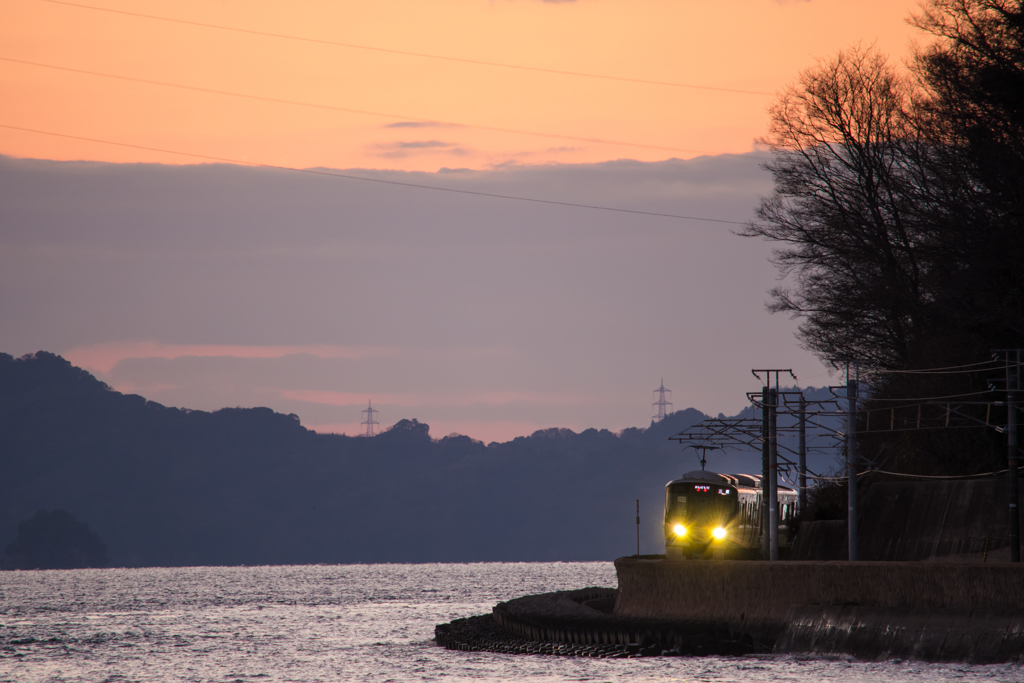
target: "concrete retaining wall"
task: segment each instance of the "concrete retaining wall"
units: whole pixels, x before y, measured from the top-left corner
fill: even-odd
[[[847,520],[823,520],[825,521],[801,522],[791,553],[791,559],[797,561],[839,561],[848,559]]]
[[[1007,562],[1009,558],[1005,480],[1000,479],[927,482],[879,482],[871,484],[860,506],[858,558],[869,561]],[[845,560],[848,556],[845,521],[802,522],[795,540],[792,555],[793,560]],[[1024,529],[1024,494],[1019,509]]]
[[[846,654],[869,660],[905,659],[981,663],[1024,662],[1024,612],[986,609],[964,610],[959,609],[927,610],[904,608],[851,607],[813,605],[792,608],[787,618],[789,622],[773,649],[777,653]]]
[[[755,562],[643,560],[621,558],[615,562],[620,586],[614,611],[616,617],[725,621],[733,632],[746,632],[759,642],[790,642],[789,651],[800,651],[809,641],[813,652],[814,633],[846,628],[828,608],[862,607],[875,609],[871,628],[884,629],[893,626],[889,621],[909,615],[921,618],[945,610],[994,615],[1009,625],[1016,610],[1024,613],[1024,568],[1018,565],[974,564],[945,565],[928,563],[860,562]],[[806,607],[802,623],[806,626],[808,615],[820,612],[816,628],[801,633],[793,632],[790,641],[782,639],[795,617],[791,610]],[[848,652],[859,657],[876,658],[872,652]]]

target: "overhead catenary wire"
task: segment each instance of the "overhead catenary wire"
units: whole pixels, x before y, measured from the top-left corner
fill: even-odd
[[[395,120],[455,127],[511,134],[605,145],[688,153],[714,154],[706,150],[639,143],[508,128],[478,124],[446,121],[402,114],[375,111],[237,92],[103,72],[0,56],[0,61],[91,76],[229,97],[368,116]]]
[[[683,83],[557,69],[441,55],[335,41],[263,31],[129,11],[71,2],[64,0],[39,0],[52,4],[133,17],[271,38],[413,57],[500,68],[596,79],[728,93],[762,96],[772,96],[770,92]]]
[[[210,161],[281,170],[307,174],[442,192],[533,203],[672,219],[687,220],[734,225],[746,225],[742,222],[706,217],[684,215],[562,201],[461,189],[352,175],[317,169],[299,168],[174,150],[42,130],[0,123],[1,128],[109,145],[182,156]]]

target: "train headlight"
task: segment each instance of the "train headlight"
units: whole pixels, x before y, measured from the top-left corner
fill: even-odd
[[[687,532],[686,528],[681,524],[677,524],[673,527],[673,531],[677,537],[681,537],[685,536]]]
[[[715,540],[721,540],[725,538],[727,534],[726,530],[722,527],[718,526],[712,531],[712,535]]]

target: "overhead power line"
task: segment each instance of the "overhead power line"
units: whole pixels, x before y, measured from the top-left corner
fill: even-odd
[[[1007,367],[1000,361],[992,360],[958,366],[952,366],[940,368],[917,369],[905,370],[893,370],[883,369],[873,371],[882,374],[962,374],[984,372],[989,372]],[[1021,363],[1012,363],[1008,366],[1013,367],[1022,365]],[[959,368],[976,368],[969,370],[964,370]]]
[[[39,0],[51,4],[60,5],[121,15],[252,35],[353,49],[461,63],[560,75],[683,88],[728,93],[764,96],[771,96],[769,92],[680,83],[555,69],[440,55],[349,43],[240,28],[236,27],[141,13],[57,0]]]
[[[329,177],[443,192],[525,202],[613,212],[664,218],[699,221],[731,225],[746,225],[742,222],[705,217],[665,213],[562,201],[485,192],[359,176],[315,169],[291,167],[167,149],[54,132],[0,123],[0,128],[109,145],[176,155],[212,161],[295,172]]]
[[[419,117],[351,108],[243,93],[108,73],[0,56],[0,61],[79,74],[211,94],[273,103],[290,105],[406,121],[489,131],[579,142],[687,153],[713,154],[705,150],[672,147],[559,134],[436,120]]]
[[[857,473],[856,476],[861,477],[870,474],[881,474],[902,477],[929,480],[962,480],[1003,475],[1009,471],[1009,469],[968,475],[920,475],[901,473],[873,469],[869,469]],[[838,482],[847,480],[849,476],[818,476],[812,477],[808,474],[808,478],[812,478],[824,481],[833,481]],[[1024,468],[1017,468],[1020,470]]]
[[[943,396],[921,397],[887,398],[865,396],[861,396],[856,399],[859,403],[870,402],[905,402],[909,405],[917,405],[917,402],[921,402],[936,401],[976,396],[991,393],[990,389],[974,392]]]

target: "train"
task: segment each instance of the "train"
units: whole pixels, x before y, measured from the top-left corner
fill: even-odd
[[[666,557],[678,559],[699,559],[716,558],[755,559],[760,556],[762,484],[761,476],[748,474],[722,474],[709,471],[699,470],[686,473],[682,478],[667,482],[666,489],[664,525]],[[778,485],[778,542],[780,550],[790,548],[793,540],[793,521],[796,517],[798,496],[794,488]]]

